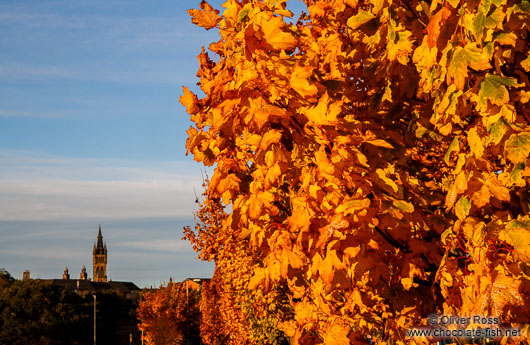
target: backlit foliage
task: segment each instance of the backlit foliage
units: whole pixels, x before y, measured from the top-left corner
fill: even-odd
[[[190,13],[194,24],[219,31],[220,39],[199,54],[199,85],[206,96],[199,98],[185,87],[181,100],[195,125],[188,130],[187,148],[197,161],[216,168],[208,187],[205,205],[221,203],[229,207],[212,230],[200,233],[209,244],[200,248],[207,253],[216,247],[232,248],[233,257],[208,257],[227,268],[230,276],[251,291],[259,288],[265,297],[278,289],[287,289],[289,311],[277,316],[280,328],[293,344],[325,344],[340,345],[364,343],[369,335],[376,344],[412,342],[403,335],[406,328],[425,324],[430,313],[499,316],[504,325],[527,327],[530,322],[530,160],[530,36],[530,2],[526,0],[417,1],[389,0],[304,0],[308,10],[297,21],[285,6],[285,1],[227,0],[222,15],[204,2]]]

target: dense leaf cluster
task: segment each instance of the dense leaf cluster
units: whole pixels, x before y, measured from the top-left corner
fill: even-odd
[[[167,286],[160,286],[160,288],[147,291],[141,297],[137,311],[139,322],[139,328],[143,333],[143,340],[146,345],[170,345],[185,344],[196,345],[200,344],[199,324],[200,320],[199,300],[200,296],[199,290],[189,289],[183,284],[170,282]]]
[[[198,84],[206,96],[199,98],[185,87],[181,100],[194,124],[188,131],[187,149],[197,161],[216,168],[208,186],[204,208],[216,219],[219,210],[208,206],[220,202],[228,211],[215,226],[199,227],[194,241],[208,260],[226,246],[245,253],[224,262],[240,273],[241,293],[251,297],[258,288],[266,297],[280,288],[287,292],[287,302],[275,311],[289,310],[277,318],[278,326],[293,344],[334,344],[366,343],[368,337],[378,344],[412,342],[403,335],[406,328],[425,325],[429,313],[500,316],[504,326],[528,328],[530,321],[530,79],[530,3],[526,0],[411,0],[304,0],[307,10],[294,24],[283,0],[227,0],[222,14],[203,1],[200,9],[190,10],[194,24],[219,31],[220,39],[199,54]]]

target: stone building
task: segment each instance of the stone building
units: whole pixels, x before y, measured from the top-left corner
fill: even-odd
[[[107,245],[103,243],[103,239],[101,231],[101,225],[99,225],[99,230],[97,239],[97,243],[94,244],[93,253],[93,282],[107,282]]]
[[[70,279],[68,267],[66,267],[61,279],[40,279],[44,282],[56,286],[64,287],[83,295],[104,290],[111,290],[119,292],[128,298],[136,298],[140,290],[133,282],[107,281],[107,245],[104,243],[100,224],[96,243],[93,248],[93,277],[92,282],[88,277],[86,268],[83,264],[79,279]],[[27,273],[27,279],[29,279],[29,270]],[[26,279],[26,271],[24,276]]]

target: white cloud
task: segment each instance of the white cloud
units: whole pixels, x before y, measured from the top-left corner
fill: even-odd
[[[120,160],[98,159],[74,159],[42,155],[21,151],[0,150],[0,159],[2,166],[0,173],[0,221],[35,220],[95,220],[99,222],[107,220],[158,217],[190,217],[195,209],[195,190],[199,195],[202,190],[202,179],[199,166],[186,162],[158,162],[150,163]]]

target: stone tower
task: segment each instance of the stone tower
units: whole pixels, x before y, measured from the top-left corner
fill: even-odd
[[[66,265],[62,278],[64,280],[69,280],[70,278],[68,267]]]
[[[85,265],[83,265],[82,268],[80,275],[80,280],[87,280],[88,278]]]
[[[107,274],[106,270],[107,258],[107,251],[106,242],[104,245],[101,230],[101,224],[99,227],[99,231],[96,244],[94,244],[93,251],[93,282],[107,282]]]

